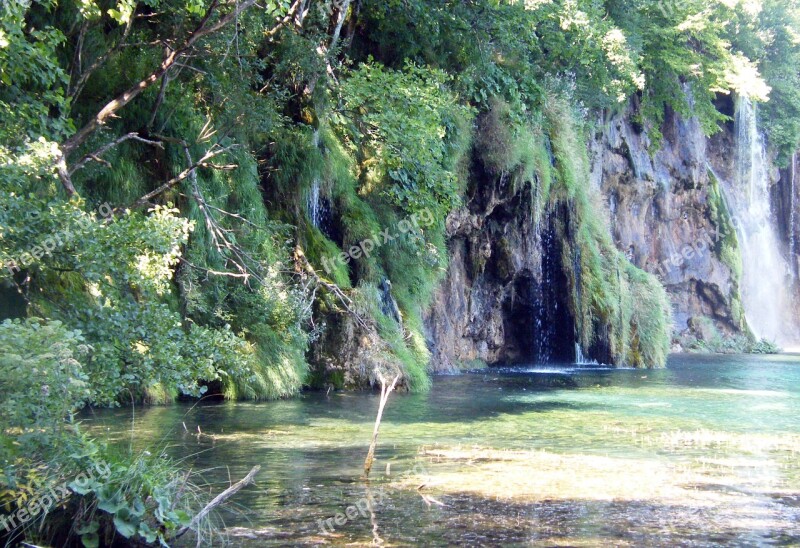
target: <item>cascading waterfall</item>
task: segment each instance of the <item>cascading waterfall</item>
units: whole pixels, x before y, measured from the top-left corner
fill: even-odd
[[[320,188],[321,186],[319,178],[315,178],[312,182],[311,188],[309,189],[307,199],[307,207],[308,215],[313,225],[318,228],[320,227],[321,212],[320,197]]]
[[[790,272],[793,279],[797,278],[796,264],[795,259],[796,248],[795,231],[795,199],[797,160],[797,153],[795,152],[792,156],[790,170],[790,209],[789,232],[789,258]]]
[[[758,128],[756,107],[748,97],[738,97],[736,105],[735,123],[736,137],[736,165],[735,182],[722,181],[727,202],[732,212],[742,256],[743,274],[740,286],[745,313],[750,328],[757,337],[764,338],[783,344],[792,342],[789,285],[787,281],[790,271],[788,264],[780,252],[779,241],[773,227],[765,142]]]
[[[536,362],[540,364],[549,364],[552,359],[552,340],[555,335],[553,322],[548,310],[553,306],[557,306],[553,301],[551,293],[554,283],[552,247],[554,243],[554,236],[549,217],[552,213],[538,211],[539,199],[538,192],[534,194],[534,231],[540,238],[540,281],[532,303],[533,311],[533,352]],[[555,159],[549,138],[545,138],[544,144],[550,159],[551,165],[555,165]]]
[[[596,360],[592,360],[587,356],[584,355],[580,343],[576,342],[575,345],[575,365],[592,366],[598,366],[601,364]]]
[[[523,357],[538,365],[551,365],[571,363],[574,357],[573,348],[575,333],[575,322],[570,309],[567,274],[565,270],[563,237],[560,233],[569,217],[566,207],[556,206],[540,208],[542,204],[547,202],[548,197],[542,194],[538,179],[532,190],[531,228],[536,237],[536,269],[523,279],[522,292],[525,296],[524,317],[518,331],[523,340]],[[554,167],[556,162],[550,140],[546,138],[544,142],[551,163]],[[501,186],[507,183],[501,180]]]

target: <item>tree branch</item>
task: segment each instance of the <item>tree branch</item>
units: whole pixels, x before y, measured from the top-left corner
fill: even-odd
[[[322,286],[334,295],[335,295],[345,309],[356,321],[363,329],[368,330],[369,327],[364,319],[355,311],[353,301],[335,284],[324,280],[315,270],[311,265],[300,248],[296,246],[295,253],[295,260],[298,270],[308,275],[314,279],[318,285]]]
[[[109,102],[86,124],[75,134],[64,143],[61,148],[65,157],[81,145],[95,131],[107,122],[107,120],[170,70],[177,61],[184,55],[201,39],[220,30],[236,18],[243,11],[255,4],[256,0],[246,0],[240,3],[230,12],[213,24],[208,24],[218,5],[218,0],[213,0],[200,24],[178,48],[169,50],[159,67],[148,76]]]
[[[101,147],[95,151],[86,155],[69,170],[69,175],[71,176],[78,170],[82,168],[90,161],[104,162],[100,157],[111,149],[128,140],[134,140],[163,149],[163,143],[143,138],[137,132],[131,132]]]
[[[85,32],[88,28],[88,21],[82,29],[76,54],[76,58],[78,66],[79,75],[77,81],[73,84],[71,81],[67,94],[70,99],[74,101],[82,91],[90,76],[107,61],[110,57],[124,46],[133,24],[133,17],[131,17],[127,23],[122,36],[115,46],[97,58],[87,70],[82,71],[80,67],[81,61],[80,61]]]
[[[224,277],[239,278],[247,280],[249,278],[249,274],[235,273],[236,272],[219,271],[198,266],[193,264],[184,258],[180,256],[180,261],[185,264],[191,268],[204,272],[208,275],[222,276]]]
[[[176,176],[172,178],[152,191],[144,195],[131,205],[131,209],[136,209],[145,205],[153,198],[168,190],[187,178],[193,175],[198,168],[208,166],[209,160],[232,149],[235,145],[217,148],[219,145],[214,145],[198,160],[182,171]]]
[[[189,524],[178,531],[172,540],[179,538],[193,527],[196,527],[199,522],[206,517],[209,513],[243,488],[254,482],[255,475],[260,471],[261,466],[256,464],[242,480],[234,484],[218,495],[209,503],[196,515],[192,519]]]
[[[295,0],[286,15],[277,22],[275,27],[274,27],[265,33],[266,37],[274,36],[280,29],[290,22],[295,21],[296,26],[300,27],[307,11],[306,9],[304,13],[303,7],[307,0]]]

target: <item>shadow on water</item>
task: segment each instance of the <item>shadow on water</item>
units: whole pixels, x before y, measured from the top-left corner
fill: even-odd
[[[428,394],[393,394],[384,417],[371,489],[387,492],[382,503],[329,534],[320,531],[319,521],[333,517],[367,496],[367,485],[359,479],[379,399],[373,393],[306,393],[295,399],[264,403],[231,402],[86,412],[83,417],[90,432],[109,434],[119,445],[164,452],[200,472],[212,496],[258,463],[263,467],[255,485],[236,494],[236,511],[219,514],[233,546],[366,545],[377,535],[393,545],[464,546],[565,545],[738,546],[800,543],[800,467],[797,460],[800,449],[800,361],[799,357],[673,356],[665,370],[627,370],[525,367],[486,369],[461,375],[436,377]],[[397,479],[420,462],[426,463],[441,487],[419,490],[416,476],[404,483]],[[668,496],[675,487],[689,499],[645,495],[639,480],[660,482]],[[615,483],[632,485],[623,499],[597,497],[596,490]],[[683,504],[694,497],[713,502],[705,505]]]
[[[376,534],[389,545],[402,546],[656,546],[733,546],[796,545],[800,540],[800,532],[796,526],[789,530],[775,528],[774,516],[737,516],[735,508],[728,511],[712,507],[701,508],[677,504],[655,504],[647,499],[620,502],[565,499],[523,503],[466,495],[449,496],[429,507],[418,493],[389,491],[385,493],[373,516],[366,511],[340,526],[323,523],[335,514],[281,514],[273,524],[257,529],[229,529],[230,541],[237,546],[274,546],[283,545],[306,546],[325,544],[365,546],[370,544]],[[367,497],[364,485],[352,488],[348,500],[353,505]],[[313,506],[313,500],[306,501]]]
[[[552,401],[525,401],[513,396],[521,394],[542,394],[553,391],[603,387],[615,384],[614,376],[630,372],[625,370],[556,368],[530,370],[516,368],[512,369],[490,369],[450,376],[439,376],[434,379],[434,387],[428,394],[398,393],[392,395],[385,415],[386,421],[407,424],[418,422],[460,422],[481,421],[505,414],[552,411],[558,409],[587,410],[597,407],[593,404]],[[263,403],[205,401],[146,408],[136,418],[138,432],[152,422],[155,426],[172,423],[174,429],[182,431],[185,427],[194,433],[197,425],[234,424],[238,432],[261,432],[267,427],[312,426],[317,420],[333,420],[356,424],[370,424],[374,422],[378,399],[377,393],[361,392],[338,392],[327,394],[320,392],[307,392],[292,400]],[[86,410],[80,419],[90,422],[104,422],[118,429],[120,421],[131,421],[132,413],[129,407],[111,410]]]

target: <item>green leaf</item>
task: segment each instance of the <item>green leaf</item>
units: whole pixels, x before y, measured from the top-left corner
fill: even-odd
[[[85,548],[99,548],[99,535],[95,532],[90,532],[85,534],[81,535],[81,542]]]
[[[122,519],[120,516],[115,516],[113,520],[115,528],[120,534],[126,538],[130,538],[137,533],[137,527],[133,522]]]

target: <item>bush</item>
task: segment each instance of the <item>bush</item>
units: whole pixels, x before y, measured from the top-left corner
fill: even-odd
[[[69,330],[59,322],[30,318],[0,322],[0,491],[0,502],[6,513],[4,524],[10,529],[8,540],[21,538],[63,545],[71,535],[78,534],[86,547],[110,544],[115,534],[149,543],[166,542],[201,508],[205,497],[192,480],[192,475],[162,454],[136,453],[112,450],[87,438],[74,420],[74,414],[87,400],[96,399],[84,366],[91,352],[80,332]],[[210,526],[203,522],[195,527],[198,535],[207,534]],[[214,352],[215,343],[210,348],[198,343],[195,347],[199,353]]]
[[[60,321],[47,321],[36,318],[29,318],[25,320],[6,320],[0,324],[0,430],[7,433],[14,431],[17,442],[27,446],[29,442],[46,440],[91,397],[90,385],[81,363],[88,355],[90,350],[80,332],[69,330]],[[4,443],[5,455],[17,451]],[[4,442],[10,442],[11,438],[3,436]]]

